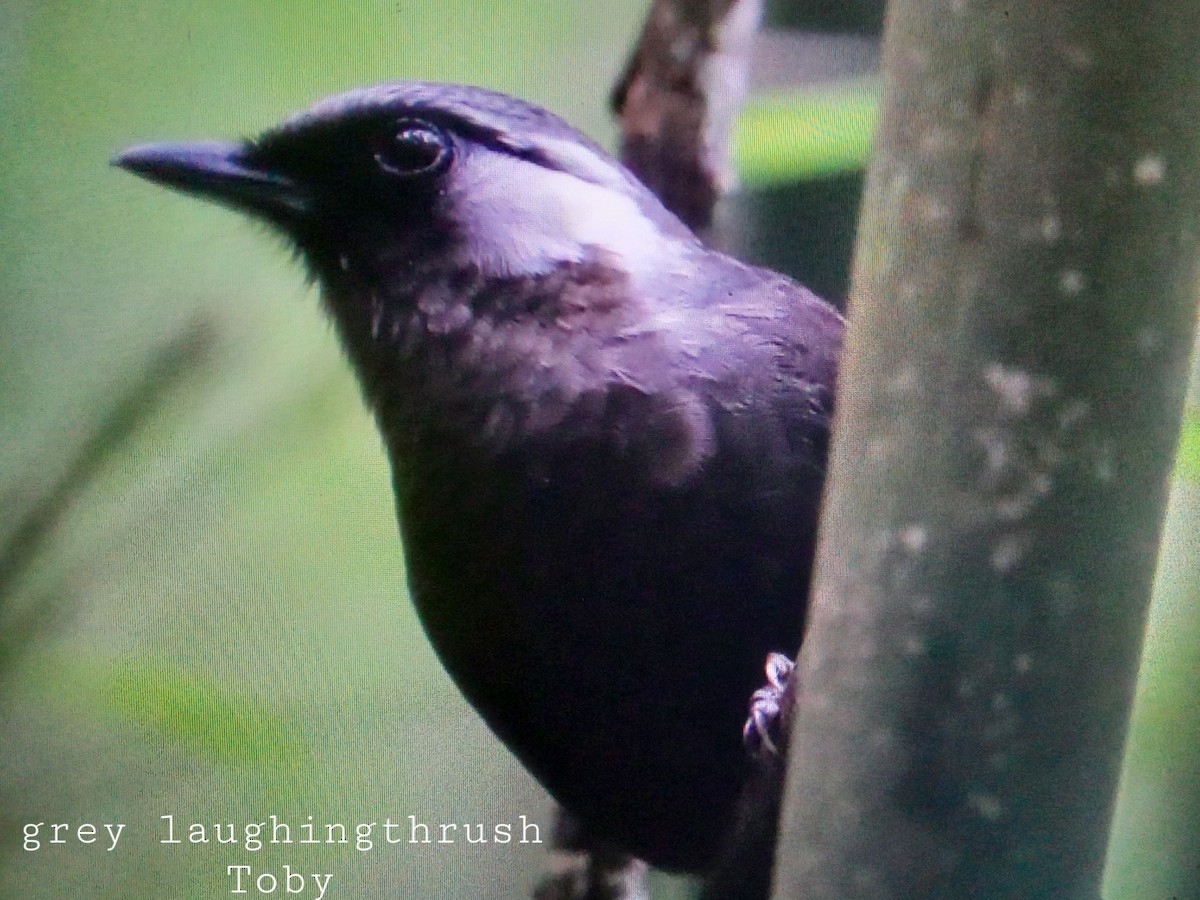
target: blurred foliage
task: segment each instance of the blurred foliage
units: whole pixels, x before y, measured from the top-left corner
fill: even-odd
[[[611,135],[603,100],[639,23],[642,3],[631,0],[597,13],[585,5],[385,2],[305,4],[39,3],[18,0],[0,10],[0,446],[0,897],[223,897],[231,887],[226,864],[332,872],[335,895],[519,897],[541,869],[543,847],[378,846],[369,853],[322,845],[297,852],[161,845],[161,814],[188,822],[359,821],[510,822],[524,814],[548,827],[548,801],[466,706],[433,657],[407,600],[385,456],[313,293],[279,242],[229,213],[144,185],[106,164],[115,150],[143,139],[250,135],[329,92],[401,76],[477,82],[531,97],[564,113],[601,138]],[[21,849],[21,825],[30,822],[124,822],[129,826],[116,852],[80,844]]]
[[[96,676],[99,690],[110,708],[127,721],[170,738],[191,749],[196,755],[223,762],[268,765],[294,766],[304,758],[307,744],[298,737],[302,732],[300,725],[248,694],[232,691],[224,685],[179,670],[169,662],[137,659],[119,663]],[[78,674],[80,683],[86,668]],[[72,674],[69,669],[64,675],[69,679]]]
[[[1200,682],[1200,468],[1197,464],[1200,447],[1200,413],[1193,399],[1185,414],[1156,576],[1154,600],[1151,606],[1106,871],[1105,894],[1110,900],[1200,897],[1200,716],[1197,712],[1196,687]],[[1192,397],[1200,396],[1200,355],[1194,357]]]
[[[1200,482],[1200,410],[1192,406],[1185,411],[1177,460],[1177,473],[1178,477],[1194,482]]]
[[[734,156],[740,181],[750,188],[760,188],[864,169],[875,127],[879,94],[878,80],[871,79],[859,82],[798,92],[759,96],[749,101],[734,130]]]
[[[407,600],[384,455],[314,295],[278,242],[230,214],[139,183],[105,164],[115,150],[143,139],[250,135],[326,93],[398,76],[480,83],[542,102],[611,144],[604,98],[639,26],[645,4],[414,2],[181,4],[152,0],[116,5],[14,2],[0,5],[0,505],[0,897],[213,897],[229,892],[226,864],[333,872],[336,896],[521,897],[542,865],[541,847],[377,847],[369,853],[321,845],[301,853],[161,845],[161,820],[246,823],[274,814],[296,822],[417,818],[429,822],[549,821],[547,800],[462,701],[432,656]],[[1152,623],[1127,787],[1115,882],[1145,884],[1161,836],[1185,833],[1159,801],[1196,772],[1197,580],[1197,417],[1193,411],[1182,446],[1172,534]],[[753,186],[856,169],[867,153],[878,87],[857,82],[837,89],[754,100],[735,133],[738,171]],[[127,833],[114,853],[81,844],[21,850],[21,825],[28,822],[126,822]],[[682,887],[662,878],[654,896],[675,896]]]
[[[884,0],[770,0],[767,5],[767,22],[777,26],[831,33],[841,32],[860,33],[878,35],[882,32],[885,4]]]

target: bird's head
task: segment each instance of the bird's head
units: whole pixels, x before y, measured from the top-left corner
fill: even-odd
[[[245,211],[276,226],[295,241],[319,277],[347,268],[403,265],[475,268],[482,277],[516,278],[547,273],[562,265],[600,258],[636,279],[654,271],[696,240],[622,165],[555,115],[511,97],[474,87],[418,82],[397,82],[335,95],[255,139],[239,143],[161,143],[133,147],[116,156],[113,163],[150,180]]]
[[[133,147],[116,156],[113,163],[149,180],[244,211],[282,231],[302,253],[323,294],[368,399],[390,435],[407,431],[429,419],[499,447],[515,435],[551,427],[612,382],[626,392],[651,393],[661,387],[671,409],[691,409],[669,389],[670,367],[659,364],[667,351],[644,349],[662,342],[655,310],[671,317],[696,267],[713,255],[618,162],[555,115],[509,96],[473,87],[400,81],[334,96],[256,138],[239,143],[160,143]]]

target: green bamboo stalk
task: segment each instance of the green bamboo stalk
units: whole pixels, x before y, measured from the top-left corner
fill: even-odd
[[[775,893],[777,898],[1097,897],[1184,390],[1195,317],[1195,267],[1200,222],[1200,4],[1145,0],[1135,2],[902,0],[890,9],[884,51],[885,93],[856,258],[849,338],[810,624],[801,656]]]

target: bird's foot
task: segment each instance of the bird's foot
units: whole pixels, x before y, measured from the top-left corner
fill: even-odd
[[[617,850],[586,831],[573,815],[559,807],[555,823],[550,871],[534,889],[533,900],[649,900],[644,881],[648,868],[643,861]]]
[[[768,684],[755,691],[751,698],[749,715],[743,729],[744,744],[751,757],[761,762],[778,761],[786,750],[786,729],[783,720],[783,700],[786,687],[794,669],[794,662],[783,654],[773,652],[768,655],[764,668]]]

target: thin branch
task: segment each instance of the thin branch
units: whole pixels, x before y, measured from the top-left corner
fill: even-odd
[[[655,0],[629,63],[613,91],[612,105],[622,124],[621,160],[678,216],[702,237],[709,237],[717,202],[733,181],[729,160],[730,132],[745,95],[750,52],[762,13],[763,0]]]

